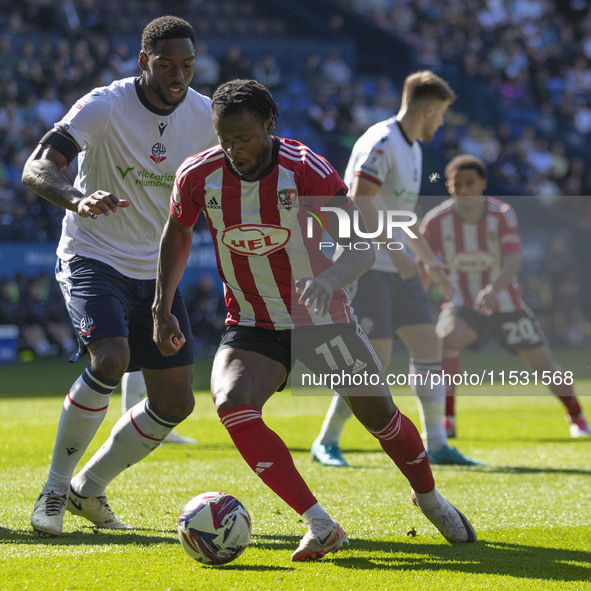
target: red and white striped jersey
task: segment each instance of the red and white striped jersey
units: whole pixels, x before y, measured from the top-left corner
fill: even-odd
[[[242,180],[228,165],[223,150],[218,146],[186,159],[177,172],[175,185],[171,198],[171,214],[180,224],[193,226],[202,210],[206,217],[216,250],[218,270],[225,287],[225,299],[228,311],[226,323],[274,329],[288,329],[300,326],[350,322],[353,316],[345,290],[335,291],[327,316],[321,317],[297,302],[295,283],[298,279],[316,276],[334,264],[320,249],[321,232],[317,225],[311,233],[310,211],[319,209],[340,193],[346,193],[346,185],[329,163],[306,146],[294,140],[274,137],[273,166],[263,178],[253,181]],[[353,203],[347,198],[346,207]]]
[[[449,268],[450,278],[454,283],[456,291],[448,304],[476,309],[475,300],[480,290],[499,276],[506,253],[521,251],[521,241],[518,231],[517,217],[514,210],[509,204],[494,198],[486,197],[486,213],[478,223],[469,223],[462,220],[454,211],[454,198],[448,199],[426,214],[421,225],[421,230],[435,254],[441,254],[444,262]],[[512,284],[498,295],[499,312],[508,312],[522,309],[526,306],[519,293],[517,280],[515,277]]]

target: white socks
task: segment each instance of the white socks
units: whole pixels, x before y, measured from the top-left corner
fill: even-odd
[[[415,491],[414,493],[420,508],[424,511],[428,511],[438,504],[442,497],[436,487],[433,490],[427,493],[420,494]]]
[[[441,373],[441,362],[437,360],[420,360],[410,359],[409,374],[420,374],[423,379],[411,380],[411,388],[416,396],[423,434],[426,439],[426,447],[431,451],[440,451],[447,443],[447,437],[443,423],[445,405],[446,387],[441,383],[431,386],[430,375]]]
[[[121,392],[122,414],[140,402],[146,396],[146,386],[142,371],[140,370],[125,373],[121,381]]]
[[[58,493],[65,494],[69,493],[70,480],[77,464],[90,443],[107,412],[110,395],[118,383],[100,377],[89,365],[83,373],[73,384],[65,399],[62,411],[60,416],[49,475],[43,489],[44,493],[52,491]]]
[[[317,520],[327,521],[331,522],[333,521],[329,514],[321,507],[320,503],[317,503],[311,507],[302,514],[303,519],[307,523]]]
[[[347,421],[353,414],[350,408],[342,397],[335,393],[332,400],[326,415],[319,435],[317,441],[322,445],[338,444],[340,440],[344,427]]]
[[[109,438],[84,467],[82,471],[72,480],[72,487],[79,494],[83,496],[103,496],[106,487],[116,476],[130,466],[138,462],[159,446],[161,442],[172,429],[179,423],[180,419],[166,416],[161,414],[145,399],[124,414],[114,426]]]

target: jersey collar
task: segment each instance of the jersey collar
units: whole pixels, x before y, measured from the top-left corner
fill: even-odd
[[[414,143],[414,142],[409,139],[400,123],[397,119],[395,119],[396,123],[401,134],[404,139],[408,144],[408,145],[412,147]]]
[[[160,109],[151,104],[146,97],[144,92],[141,87],[140,82],[141,78],[139,77],[134,80],[136,92],[139,99],[143,106],[153,113],[160,116],[167,116],[172,114],[178,105],[176,105],[169,109]]]
[[[484,205],[484,209],[482,214],[478,220],[474,221],[467,221],[459,215],[459,214],[454,208],[453,212],[456,218],[460,220],[462,223],[478,225],[485,219],[490,209],[490,203],[488,198],[489,197],[485,196]]]

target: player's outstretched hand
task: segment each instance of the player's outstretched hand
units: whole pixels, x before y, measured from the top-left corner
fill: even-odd
[[[153,339],[163,356],[170,356],[176,354],[184,345],[186,340],[180,329],[177,318],[171,314],[164,316],[154,316],[154,320]]]
[[[298,303],[305,305],[309,309],[313,309],[314,313],[323,316],[327,314],[333,295],[333,289],[329,282],[324,280],[319,277],[314,278],[303,278],[295,282],[295,286],[296,294],[299,296]]]
[[[107,191],[99,190],[88,196],[86,196],[77,203],[77,212],[81,217],[95,219],[100,215],[108,216],[112,212],[116,212],[119,207],[129,207],[130,203],[128,200],[120,199]]]

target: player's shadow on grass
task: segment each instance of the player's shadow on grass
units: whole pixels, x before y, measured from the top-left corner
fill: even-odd
[[[534,446],[540,444],[557,444],[586,445],[590,441],[589,437],[584,437],[574,438],[567,435],[559,437],[538,437],[534,436],[527,438],[514,437],[512,436],[505,439],[500,439],[494,436],[486,436],[484,433],[477,436],[471,437],[468,436],[462,439],[461,444],[465,444],[477,445],[480,443],[494,443],[502,445],[508,444],[513,445],[521,444]],[[344,454],[346,450],[342,450]]]
[[[425,544],[418,542],[375,541],[354,538],[348,547],[334,554],[330,553],[323,560],[343,568],[361,570],[447,571],[451,569],[458,572],[507,576],[528,579],[542,579],[569,582],[588,581],[591,574],[589,564],[589,554],[584,551],[537,547],[509,543],[481,541],[475,544]],[[266,550],[291,552],[296,548],[300,538],[296,536],[281,536],[259,535],[252,538],[251,547]],[[218,567],[236,570],[265,570],[270,568],[239,563]],[[273,566],[278,570],[293,570],[294,566]],[[355,555],[366,553],[372,557]]]
[[[432,467],[438,472],[446,470],[450,472],[456,471],[461,468],[464,471],[473,471],[476,473],[493,473],[514,474],[518,475],[523,474],[554,474],[564,476],[591,476],[591,470],[587,470],[575,468],[555,468],[540,466],[541,467],[525,466],[513,466],[491,465],[486,464],[483,466],[473,467],[449,465],[436,465]]]
[[[349,470],[361,470],[365,471],[382,470],[392,470],[393,464],[381,449],[358,449],[350,448],[342,449],[343,454],[349,465],[345,467],[324,466],[314,461],[310,457],[310,450],[306,449],[290,447],[290,452],[306,452],[307,458],[311,464],[321,470],[332,471],[336,470],[340,473]],[[452,465],[451,468],[469,471],[473,471],[481,467],[473,466],[464,466]]]
[[[392,542],[352,539],[349,548],[357,553],[367,552],[373,557],[351,556],[347,549],[333,556],[332,560],[334,564],[344,568],[360,570],[371,569],[418,571],[424,570],[435,571],[440,570],[480,574],[507,576],[521,578],[554,580],[568,582],[583,581],[588,582],[591,577],[591,569],[588,552],[582,550],[536,547],[511,543],[481,541],[475,544],[438,545],[406,542]]]
[[[479,472],[493,473],[516,474],[553,474],[571,476],[591,476],[591,470],[586,470],[574,468],[561,468],[539,467],[517,466],[488,466],[479,467]]]
[[[361,448],[348,448],[341,448],[341,450],[345,456],[352,455],[383,454],[382,448],[361,449]],[[310,455],[310,447],[304,448],[298,447],[294,447],[290,446],[289,448],[291,453],[302,453]]]
[[[65,532],[59,537],[44,536],[31,530],[6,528],[0,526],[0,543],[42,545],[62,546],[85,545],[141,545],[146,546],[156,544],[179,544],[178,538],[175,531],[171,530],[169,535],[161,530],[148,529],[114,530],[102,530],[88,526],[72,532]]]
[[[265,565],[239,564],[233,563],[232,564],[222,565],[214,567],[216,570],[253,571],[259,572],[264,571],[293,571],[295,567],[293,566],[281,566],[275,565],[271,566]]]
[[[591,469],[587,470],[575,468],[560,468],[524,466],[506,466],[489,464],[485,463],[484,466],[466,466],[446,464],[431,464],[436,471],[443,470],[468,472],[483,473],[532,474],[555,474],[571,476],[587,476],[591,475]],[[367,463],[356,465],[354,460],[349,460],[349,467],[338,467],[339,472],[342,470],[382,470],[391,468],[392,466],[385,457],[382,463],[367,465]],[[373,454],[375,450],[359,449],[347,449],[342,450],[346,456],[358,454]],[[316,462],[310,462],[316,467],[327,470],[335,470],[334,467],[322,466]],[[294,448],[290,448],[292,452],[297,451],[301,452],[310,450],[305,450]],[[379,453],[380,449],[375,452]],[[573,441],[569,439],[568,442]]]

